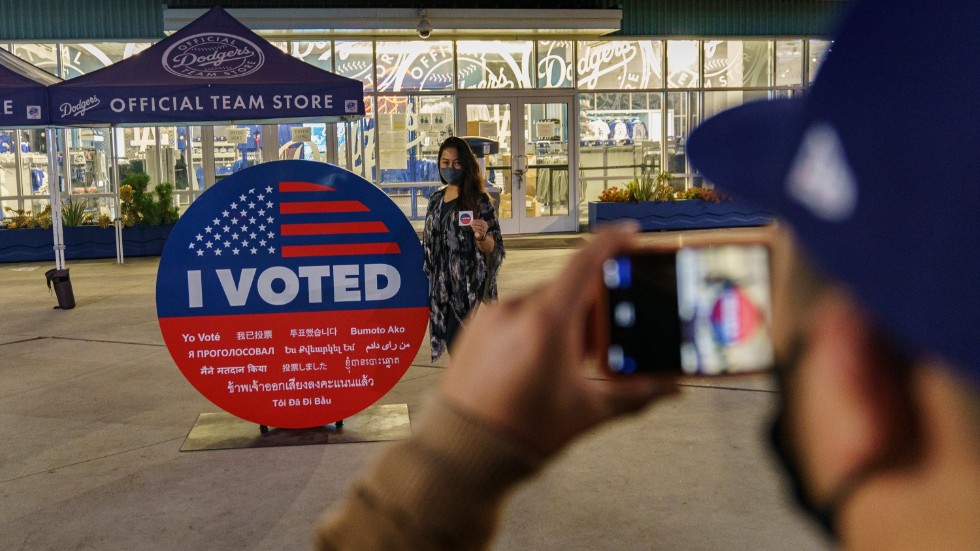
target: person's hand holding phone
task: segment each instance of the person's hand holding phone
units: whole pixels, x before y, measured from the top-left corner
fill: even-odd
[[[480,308],[476,316],[467,322],[452,357],[452,364],[441,383],[439,393],[456,407],[510,436],[527,448],[545,456],[555,453],[582,432],[613,417],[640,409],[655,397],[677,392],[672,376],[643,376],[612,380],[587,378],[589,361],[598,352],[586,338],[590,318],[593,314],[603,261],[629,246],[636,230],[634,225],[619,225],[599,232],[589,244],[575,255],[558,278],[543,284],[524,297]]]

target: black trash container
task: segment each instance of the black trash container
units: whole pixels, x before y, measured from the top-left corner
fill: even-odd
[[[71,309],[75,307],[75,302],[68,269],[50,269],[45,274],[49,291],[53,288],[58,302],[58,308],[65,309]]]

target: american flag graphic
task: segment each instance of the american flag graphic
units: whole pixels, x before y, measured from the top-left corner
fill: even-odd
[[[401,252],[397,243],[389,238],[391,232],[383,221],[348,221],[322,222],[323,215],[370,212],[369,208],[359,200],[338,200],[331,197],[336,190],[332,187],[307,182],[281,181],[276,186],[252,187],[230,200],[217,215],[192,235],[188,241],[187,248],[193,257],[212,260],[216,257],[259,257],[272,255],[285,258],[386,254],[397,254]],[[338,239],[342,236],[367,236],[376,238],[369,242],[351,242],[350,238]]]

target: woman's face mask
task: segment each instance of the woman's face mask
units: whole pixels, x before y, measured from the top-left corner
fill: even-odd
[[[441,177],[450,184],[459,185],[463,179],[463,171],[460,169],[452,167],[443,167],[439,169]]]
[[[442,178],[449,184],[458,185],[462,183],[464,176],[458,150],[454,147],[447,147],[440,152],[439,167],[439,171]]]

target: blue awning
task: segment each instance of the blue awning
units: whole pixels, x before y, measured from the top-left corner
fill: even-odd
[[[94,72],[51,86],[49,90],[52,123],[57,126],[137,126],[202,124],[218,122],[239,123],[269,121],[287,122],[348,120],[364,116],[363,87],[361,82],[325,71],[286,54],[236,20],[220,7],[215,7],[176,33],[137,55]]]
[[[0,49],[0,128],[22,128],[47,126],[50,120],[48,109],[47,86],[62,81],[55,76],[26,62],[5,50]]]

